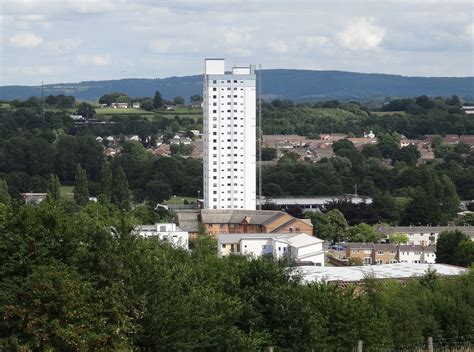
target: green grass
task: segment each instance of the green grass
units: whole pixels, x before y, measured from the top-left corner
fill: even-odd
[[[97,108],[95,109],[97,117],[98,116],[105,115],[133,115],[137,114],[144,115],[153,115],[156,113],[154,112],[141,109],[130,108],[126,109],[116,108],[118,109],[110,108]]]
[[[376,116],[380,116],[380,117],[393,115],[395,114],[406,115],[406,112],[404,111],[372,111],[371,113]]]
[[[184,204],[183,202],[185,198],[189,203],[193,202],[196,203],[197,199],[196,197],[178,196],[175,197],[173,197],[168,200],[163,202],[164,204],[169,205],[179,205]]]
[[[74,186],[61,186],[60,189],[60,194],[62,198],[72,198],[73,196],[73,190]]]

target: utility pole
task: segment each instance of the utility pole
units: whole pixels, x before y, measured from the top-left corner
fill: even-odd
[[[263,65],[259,64],[259,81],[258,79],[259,87],[259,91],[258,93],[259,97],[258,101],[259,115],[258,119],[259,121],[259,137],[258,141],[259,157],[258,159],[259,163],[258,171],[259,175],[259,196],[258,194],[259,204],[258,209],[262,211],[262,142],[263,138],[262,133],[262,66]]]

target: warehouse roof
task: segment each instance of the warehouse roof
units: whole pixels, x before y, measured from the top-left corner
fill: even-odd
[[[377,265],[363,266],[333,267],[302,266],[297,269],[302,276],[304,282],[308,283],[317,282],[358,282],[363,280],[367,277],[372,277],[378,279],[402,279],[420,277],[426,274],[428,270],[435,270],[438,275],[443,276],[456,276],[467,272],[468,269],[450,265],[442,264],[422,264],[400,263]]]

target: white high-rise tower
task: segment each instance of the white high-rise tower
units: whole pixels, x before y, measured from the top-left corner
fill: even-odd
[[[233,67],[231,72],[225,72],[225,64],[224,59],[205,59],[205,66],[203,92],[203,141],[204,163],[204,209],[237,209],[256,210],[256,78],[253,66],[243,67]]]

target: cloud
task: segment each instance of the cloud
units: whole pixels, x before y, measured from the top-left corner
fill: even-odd
[[[154,40],[150,41],[149,46],[152,51],[159,53],[169,53],[173,46],[173,42],[171,40],[167,39],[157,39],[159,40]]]
[[[74,51],[80,47],[82,43],[82,40],[78,39],[62,39],[60,40],[52,41],[45,44],[46,47],[49,52],[54,55],[59,56],[67,54],[69,54],[73,51]]]
[[[277,40],[275,41],[271,41],[268,46],[269,46],[270,50],[276,53],[282,53],[280,54],[287,53],[289,49],[287,43],[282,40]]]
[[[385,33],[385,29],[381,27],[374,25],[371,20],[364,18],[358,18],[351,21],[342,32],[340,32],[337,36],[338,41],[341,46],[353,50],[369,50],[376,49],[383,40]]]
[[[11,37],[10,36],[9,42],[11,46],[22,48],[33,48],[38,46],[42,44],[43,43],[43,39],[33,33],[29,32],[22,32],[16,34]]]
[[[303,36],[303,41],[306,47],[312,48],[326,45],[329,41],[329,38],[325,36],[305,36],[304,38]]]
[[[107,54],[107,56],[91,54],[86,54],[88,55],[79,55],[78,59],[79,63],[84,64],[90,64],[96,66],[108,66],[111,62],[110,58]]]

